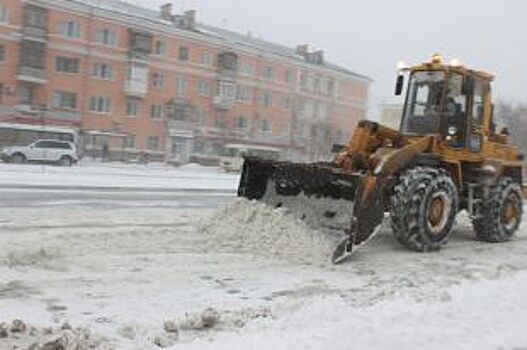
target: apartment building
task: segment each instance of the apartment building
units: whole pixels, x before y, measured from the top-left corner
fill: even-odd
[[[342,143],[351,135],[357,121],[365,116],[371,79],[326,61],[323,51],[311,51],[306,44],[292,48],[196,22],[196,11],[174,14],[170,3],[156,10],[136,6],[117,0],[0,0],[0,125],[36,124],[75,129],[78,133],[79,148],[84,156],[99,156],[105,148],[112,159],[131,159],[145,154],[151,159],[185,162],[194,159],[215,161],[225,145],[231,143],[267,146],[282,149],[284,158],[303,160],[321,158],[334,143]]]

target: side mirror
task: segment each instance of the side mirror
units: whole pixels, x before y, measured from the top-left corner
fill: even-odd
[[[475,85],[475,81],[473,76],[467,76],[464,81],[463,86],[463,95],[467,96],[473,94]]]
[[[404,75],[400,74],[397,78],[395,90],[395,94],[396,96],[400,96],[402,93],[404,85]]]

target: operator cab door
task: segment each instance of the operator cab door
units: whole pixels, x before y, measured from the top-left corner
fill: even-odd
[[[468,85],[473,85],[473,92],[471,98],[471,105],[470,118],[468,119],[469,125],[468,136],[468,147],[469,151],[477,153],[481,152],[483,140],[483,126],[485,114],[485,110],[490,112],[491,105],[490,104],[490,99],[485,98],[490,94],[490,83],[480,78],[474,78],[474,83]]]
[[[445,94],[442,125],[442,133],[452,148],[458,150],[465,149],[467,145],[467,133],[468,97],[466,94],[464,87],[464,75],[457,73],[451,73],[448,80]]]

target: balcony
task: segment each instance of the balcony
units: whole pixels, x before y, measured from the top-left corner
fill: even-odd
[[[236,53],[232,52],[223,52],[218,55],[218,80],[224,80],[231,81],[236,79],[238,71],[238,57]]]
[[[45,43],[39,42],[33,42],[33,41],[23,39],[20,44],[20,56],[19,65],[18,80],[28,82],[39,84],[43,84],[47,83],[45,76],[45,68],[46,64],[45,60],[46,56],[46,47]]]
[[[23,24],[22,33],[23,39],[43,42],[47,41],[48,15],[48,10],[44,8],[29,4],[24,5],[24,20]]]
[[[17,78],[20,82],[21,81],[38,84],[46,84],[47,82],[46,78],[45,77],[45,70],[43,69],[27,66],[23,66],[23,65],[19,67],[19,70]]]
[[[25,104],[20,104],[16,105],[13,107],[15,111],[19,113],[24,115],[35,116],[41,116],[41,110],[35,105],[27,103],[23,103]]]
[[[124,94],[129,97],[132,97],[143,98],[147,95],[148,89],[147,84],[141,81],[131,80],[126,80],[125,83],[124,90]]]
[[[152,36],[150,33],[141,31],[134,29],[129,29],[130,42],[129,53],[129,57],[130,59],[147,61],[151,53],[152,47]]]
[[[172,130],[188,131],[187,132],[194,130],[194,126],[193,121],[196,115],[197,111],[195,106],[191,104],[190,100],[180,98],[176,98],[171,100],[166,104],[165,109],[165,114],[167,122],[167,127]]]
[[[22,36],[24,39],[43,42],[47,41],[48,34],[47,36],[47,30],[42,28],[32,27],[27,26],[22,28]]]
[[[233,106],[235,102],[235,101],[234,97],[220,96],[220,95],[214,97],[213,102],[216,107],[220,109],[226,110],[230,110]]]
[[[128,75],[124,85],[124,92],[126,96],[133,97],[144,98],[148,92],[148,84],[149,66],[141,64],[131,63],[128,68]]]

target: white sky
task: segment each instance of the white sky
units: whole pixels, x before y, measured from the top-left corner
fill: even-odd
[[[527,102],[527,93],[524,86],[527,82],[527,1],[521,0],[464,0],[445,0],[437,1],[407,0],[398,1],[382,0],[331,0],[319,1],[295,0],[174,0],[174,10],[178,12],[190,9],[197,9],[199,21],[244,33],[250,31],[261,38],[291,46],[307,43],[326,51],[327,58],[352,70],[372,77],[375,81],[372,88],[370,102],[373,108],[382,100],[392,98],[396,62],[402,60],[409,64],[422,62],[436,52],[442,53],[447,59],[458,58],[465,64],[490,71],[497,76],[494,92],[495,98],[516,102]],[[155,8],[170,0],[127,0],[135,3]]]

